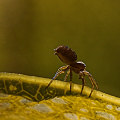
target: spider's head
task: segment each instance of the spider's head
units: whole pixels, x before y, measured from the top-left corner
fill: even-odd
[[[64,64],[69,64],[73,63],[77,60],[77,56],[75,52],[70,48],[66,46],[62,45],[63,46],[60,46],[53,50],[56,52],[54,54],[58,56],[62,62],[66,63]]]

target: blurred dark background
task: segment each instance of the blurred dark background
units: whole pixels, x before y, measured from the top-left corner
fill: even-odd
[[[79,0],[17,0],[0,0],[0,72],[11,72],[37,76],[49,78],[52,78],[59,67],[64,65],[58,58],[54,53],[53,49],[61,45],[66,45],[73,49],[77,53],[78,61],[83,61],[87,66],[86,70],[90,72],[98,83],[100,91],[113,95],[120,97],[120,75],[119,77],[120,69],[120,7],[120,0],[99,0],[101,1],[93,0],[85,0],[87,1]],[[81,84],[81,80],[79,80],[77,74],[73,74],[73,82],[76,83]],[[90,82],[86,76],[87,81],[87,85],[91,87]],[[65,74],[59,77],[58,79],[63,80]]]

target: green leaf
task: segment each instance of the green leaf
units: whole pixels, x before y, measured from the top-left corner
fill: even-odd
[[[101,92],[99,91],[94,90],[90,98],[88,97],[92,89],[86,86],[85,85],[82,96],[81,94],[80,96],[81,89],[81,85],[73,84],[72,85],[72,93],[70,93],[70,86],[68,82],[64,82],[56,80],[54,80],[52,84],[46,90],[45,88],[48,84],[50,81],[50,79],[46,78],[37,77],[33,76],[29,76],[20,74],[8,73],[0,73],[0,114],[1,120],[13,119],[16,120],[21,119],[25,119],[52,120],[50,119],[59,120],[88,120],[95,119],[95,120],[99,119],[118,120],[120,119],[120,98],[115,97]]]

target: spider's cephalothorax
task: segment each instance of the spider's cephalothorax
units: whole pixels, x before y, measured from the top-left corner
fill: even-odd
[[[92,86],[91,92],[89,96],[90,97],[93,91],[94,87],[95,84],[96,87],[98,91],[98,87],[97,84],[90,73],[85,70],[86,66],[83,62],[76,62],[77,58],[77,56],[75,52],[70,48],[67,46],[62,46],[64,45],[60,46],[53,50],[56,52],[54,54],[58,56],[63,63],[68,64],[65,66],[63,66],[59,68],[55,75],[50,82],[46,88],[48,88],[53,81],[54,80],[55,80],[58,76],[66,71],[67,71],[67,75],[66,73],[64,80],[65,82],[67,78],[70,73],[70,91],[71,93],[72,81],[72,71],[73,71],[78,74],[79,74],[79,79],[82,79],[82,86],[81,95],[83,90],[85,83],[86,85],[84,77],[86,75],[88,75],[91,82]]]

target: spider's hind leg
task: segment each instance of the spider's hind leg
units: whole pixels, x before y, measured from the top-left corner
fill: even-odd
[[[55,75],[51,80],[45,89],[47,89],[53,81],[54,80],[61,74],[65,72],[68,68],[70,66],[66,65],[68,66],[63,66],[59,68]]]
[[[67,78],[70,73],[70,92],[71,94],[72,82],[72,70],[70,69],[68,69],[67,74],[65,76],[64,80],[65,82]]]
[[[67,72],[67,73],[64,78],[64,80],[65,82],[67,78],[70,73],[70,68]]]

